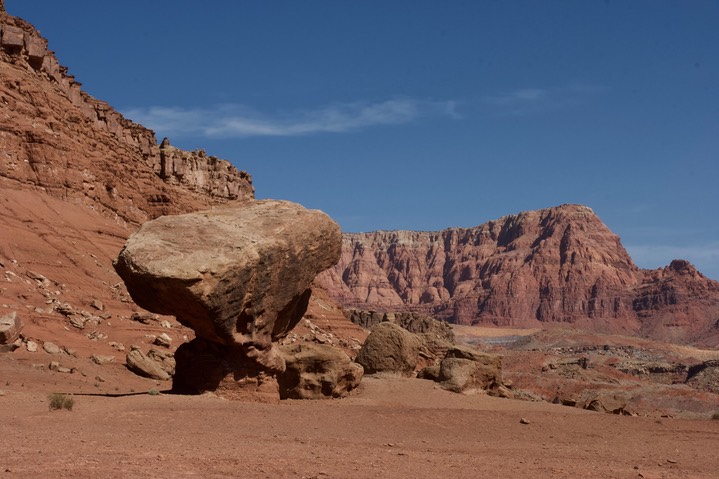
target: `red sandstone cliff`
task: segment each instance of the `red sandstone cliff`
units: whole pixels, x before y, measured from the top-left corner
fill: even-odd
[[[96,99],[81,90],[81,84],[60,65],[44,38],[28,22],[9,15],[0,9],[0,182],[6,189],[33,186],[56,197],[90,206],[102,212],[132,223],[139,223],[158,215],[192,210],[237,199],[248,199],[254,196],[251,178],[246,172],[239,171],[227,161],[206,155],[202,150],[188,152],[170,146],[168,141],[158,146],[154,132],[125,118],[106,103]]]
[[[318,280],[343,305],[372,309],[424,311],[448,321],[463,324],[490,324],[510,326],[533,326],[550,323],[566,323],[603,332],[639,333],[646,336],[677,341],[702,342],[719,336],[719,283],[706,278],[686,262],[676,261],[663,270],[649,271],[638,269],[620,243],[620,239],[606,227],[590,208],[577,205],[562,206],[506,216],[473,228],[456,228],[435,232],[389,231],[344,235],[343,254],[337,265]]]

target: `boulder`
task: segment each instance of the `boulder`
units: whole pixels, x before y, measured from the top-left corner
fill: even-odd
[[[502,385],[501,372],[501,357],[484,353],[462,346],[456,346],[449,349],[440,364],[439,373],[436,380],[445,389],[455,392],[468,392],[478,390],[496,390]]]
[[[176,316],[179,322],[195,330],[196,338],[178,349],[175,383],[181,390],[201,392],[220,385],[225,392],[233,381],[244,391],[247,382],[261,386],[271,381],[265,379],[285,370],[285,363],[276,345],[300,320],[307,307],[311,292],[310,285],[317,273],[332,266],[339,258],[341,247],[341,233],[338,225],[322,212],[284,201],[266,200],[238,204],[234,207],[160,218],[146,223],[126,243],[115,263],[115,268],[124,281],[133,300],[145,309],[161,314]],[[212,377],[200,378],[192,357],[193,353],[213,367]]]
[[[302,343],[280,347],[281,352],[286,364],[286,370],[278,376],[281,399],[291,398],[296,399],[318,399],[343,397],[358,386],[364,373],[363,367],[357,363],[353,363],[347,355],[340,350],[328,345],[312,343]]]
[[[411,376],[417,365],[419,352],[422,344],[417,336],[398,325],[390,322],[383,322],[374,327],[361,348],[356,360],[364,369],[367,374],[372,374],[380,372],[390,372],[399,373],[405,376]]]
[[[10,312],[10,313],[0,316],[0,345],[12,343],[18,339],[23,327],[22,321],[15,311]]]
[[[132,349],[126,356],[126,364],[128,369],[141,376],[159,380],[166,380],[170,379],[171,375],[161,367],[161,364],[153,358],[146,355],[139,349]]]

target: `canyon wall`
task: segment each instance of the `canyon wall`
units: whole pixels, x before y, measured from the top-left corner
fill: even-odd
[[[458,324],[534,327],[561,323],[603,332],[639,334],[660,339],[691,342],[713,341],[719,337],[719,283],[704,277],[689,263],[679,260],[660,270],[641,270],[632,261],[617,235],[611,232],[589,207],[578,205],[562,206],[510,215],[473,228],[452,228],[437,232],[383,231],[343,235],[343,256],[335,267],[320,276],[319,281],[343,306],[386,311],[419,311]]]

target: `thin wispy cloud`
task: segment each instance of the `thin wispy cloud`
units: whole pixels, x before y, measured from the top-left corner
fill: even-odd
[[[495,109],[496,113],[509,116],[521,116],[570,107],[579,105],[596,95],[606,90],[607,88],[595,85],[574,84],[569,86],[549,88],[523,88],[497,94],[484,96],[481,100],[484,104]]]
[[[211,108],[153,107],[128,109],[123,112],[125,116],[156,131],[161,135],[221,138],[264,136],[298,136],[322,133],[343,133],[371,127],[404,124],[431,117],[459,118],[454,101],[434,101],[399,98],[373,103],[363,102],[337,103],[311,110],[300,110],[271,114],[266,114],[239,104],[219,104]]]

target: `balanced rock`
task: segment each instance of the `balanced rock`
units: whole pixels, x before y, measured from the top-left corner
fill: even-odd
[[[301,343],[281,347],[281,351],[286,363],[286,370],[278,376],[281,398],[304,399],[320,399],[332,397],[343,397],[358,386],[364,373],[363,367],[357,363],[353,363],[347,355],[340,350],[328,345],[312,343]]]
[[[383,322],[374,327],[361,348],[356,360],[364,369],[367,374],[372,374],[380,372],[390,372],[399,373],[405,376],[411,376],[417,364],[418,357],[421,346],[421,341],[417,336],[398,325],[390,322]]]
[[[160,218],[146,223],[128,240],[115,263],[115,268],[124,281],[130,294],[137,304],[156,313],[176,316],[179,322],[195,331],[197,337],[177,350],[177,370],[173,386],[189,392],[232,388],[233,383],[244,389],[246,384],[255,384],[258,376],[273,378],[285,369],[285,363],[275,344],[297,324],[306,310],[311,292],[310,285],[317,274],[333,265],[339,258],[341,246],[340,227],[321,211],[306,209],[299,205],[285,201],[266,200],[239,204],[234,207]],[[193,356],[215,367],[210,377],[201,378]]]

